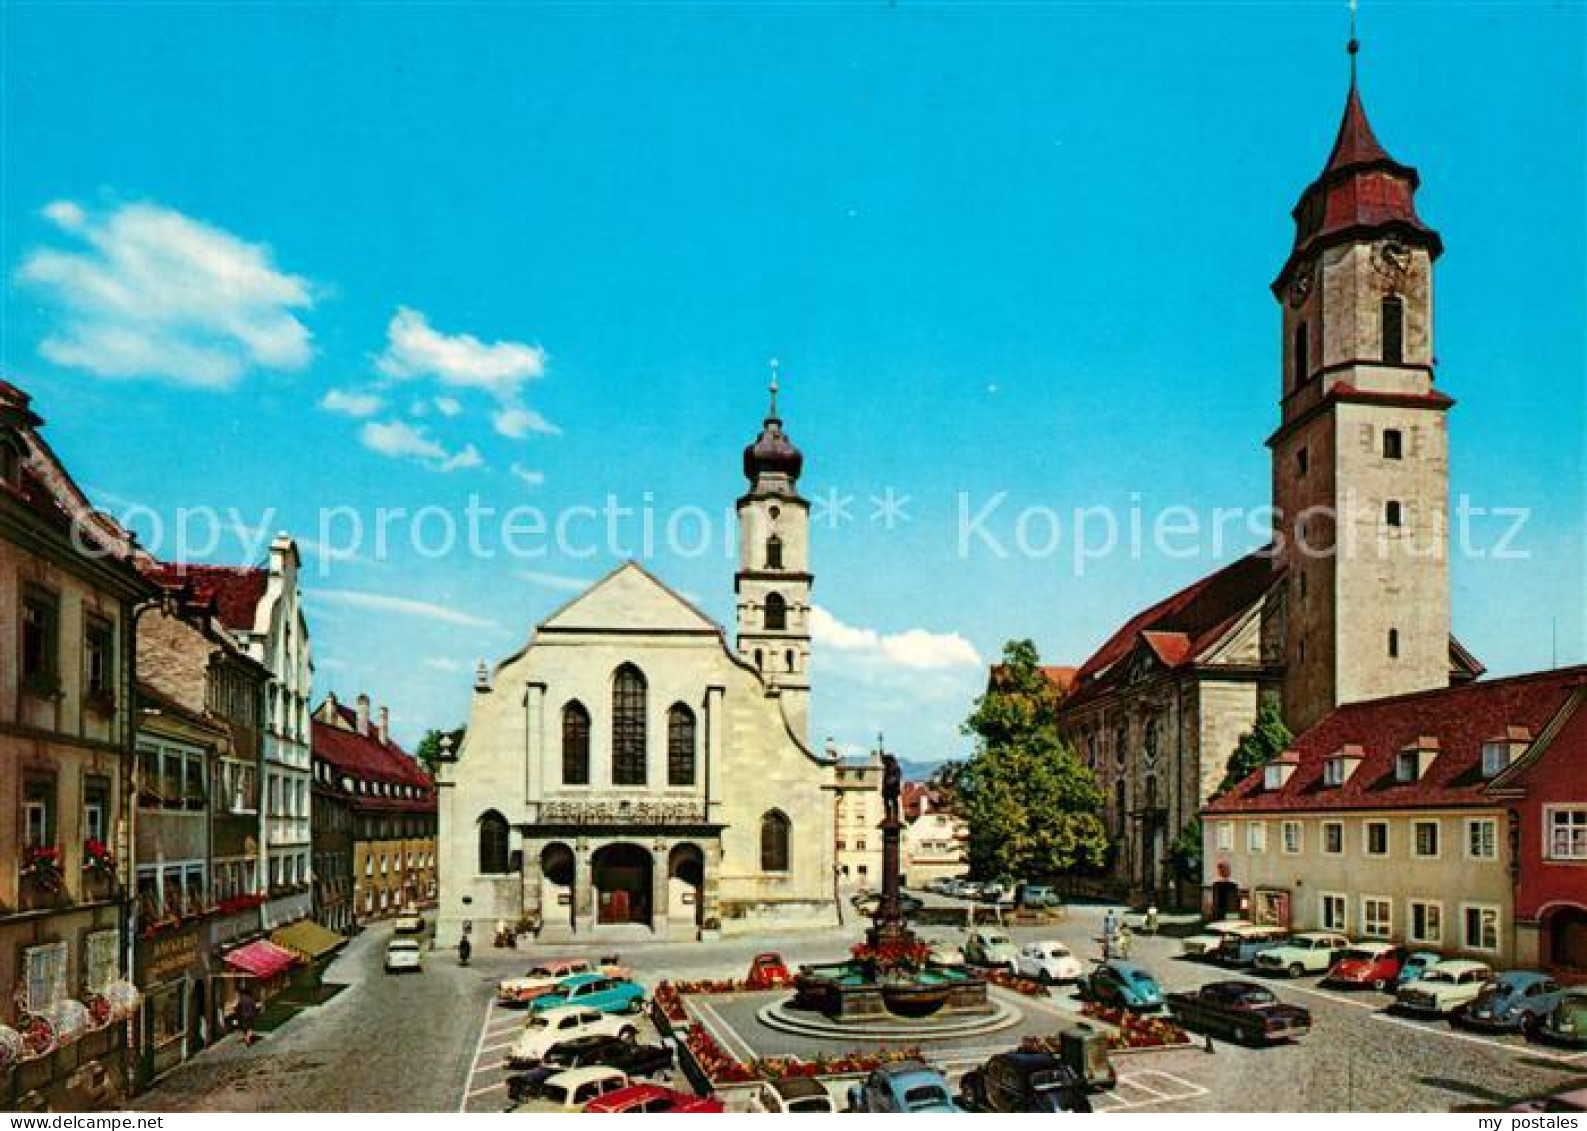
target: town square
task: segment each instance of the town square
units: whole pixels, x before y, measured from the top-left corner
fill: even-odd
[[[1379,6],[1118,6],[0,5],[0,747],[0,1107],[14,1113],[960,1113],[1577,1113],[1587,1110],[1587,379],[1583,278],[1587,9],[1572,5]]]

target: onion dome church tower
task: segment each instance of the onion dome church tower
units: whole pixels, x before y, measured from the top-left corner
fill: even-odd
[[[1417,170],[1388,155],[1368,122],[1355,75],[1359,43],[1351,34],[1350,85],[1336,140],[1321,173],[1303,192],[1295,209],[1294,246],[1271,288],[1282,308],[1281,424],[1270,440],[1278,568],[1284,572],[1284,719],[1300,732],[1337,704],[1447,686],[1451,672],[1448,560],[1447,411],[1454,401],[1434,387],[1433,268],[1443,241],[1416,213]]]
[[[812,575],[809,569],[809,504],[797,491],[804,458],[786,434],[777,408],[778,379],[773,361],[769,409],[759,436],[743,452],[743,468],[750,490],[737,501],[739,566],[735,576],[738,656],[759,671],[768,687],[782,698],[785,713],[796,736],[807,745],[810,643],[809,624]]]

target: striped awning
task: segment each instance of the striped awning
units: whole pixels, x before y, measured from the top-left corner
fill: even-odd
[[[248,974],[263,979],[268,979],[283,973],[298,961],[297,955],[267,940],[261,939],[228,952],[222,957],[225,963]]]
[[[269,940],[277,946],[299,955],[311,961],[316,960],[336,950],[346,943],[346,938],[326,928],[311,919],[304,919],[272,932]]]

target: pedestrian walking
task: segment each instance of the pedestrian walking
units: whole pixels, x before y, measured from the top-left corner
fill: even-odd
[[[468,966],[471,953],[471,944],[469,938],[465,935],[460,941],[458,945],[459,961],[462,966]]]
[[[241,1032],[245,1046],[250,1047],[257,1039],[254,1029],[260,1011],[259,1004],[253,995],[251,988],[245,984],[241,989],[232,1014],[234,1024]]]
[[[1130,959],[1132,936],[1127,924],[1121,924],[1118,931],[1115,948],[1117,952],[1117,956],[1125,960]]]

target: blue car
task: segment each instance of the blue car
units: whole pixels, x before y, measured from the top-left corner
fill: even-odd
[[[559,981],[552,991],[535,998],[528,1005],[532,1013],[563,1006],[579,1006],[596,1009],[606,1013],[637,1013],[642,1007],[645,996],[644,987],[633,982],[600,974],[580,974]]]
[[[1555,980],[1541,973],[1524,971],[1513,971],[1500,974],[1484,984],[1474,1000],[1456,1010],[1452,1018],[1455,1023],[1464,1027],[1501,1031],[1527,1030],[1536,1026],[1558,1005],[1561,995],[1561,987]]]
[[[863,1113],[960,1113],[964,1110],[953,1100],[949,1086],[942,1074],[920,1061],[908,1060],[881,1066],[873,1070],[864,1081],[851,1087],[848,1094],[849,1111]]]
[[[1439,953],[1428,951],[1413,951],[1404,959],[1397,975],[1393,989],[1420,979],[1426,971],[1444,959]]]
[[[1119,960],[1108,960],[1098,964],[1091,972],[1079,979],[1078,988],[1081,996],[1097,1003],[1139,1012],[1153,1011],[1161,1008],[1164,1003],[1161,987],[1149,973],[1135,963]]]

